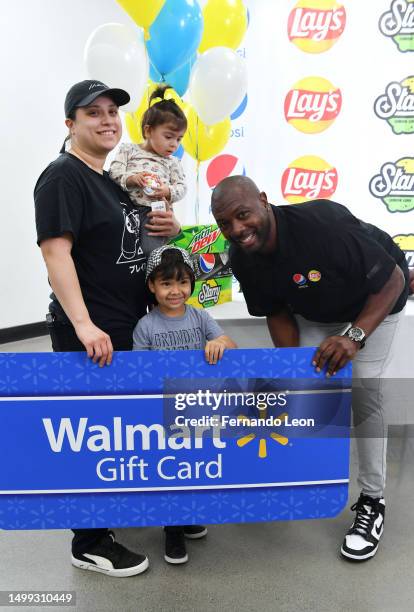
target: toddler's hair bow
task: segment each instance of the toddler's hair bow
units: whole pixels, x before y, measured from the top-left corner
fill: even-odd
[[[150,101],[150,105],[149,105],[150,107],[158,103],[163,101],[164,100],[160,97],[156,97],[154,98]]]
[[[164,93],[164,97],[163,98],[159,97],[159,96],[152,99],[151,100],[149,105],[150,107],[154,105],[163,101],[171,101],[175,103],[176,103],[175,99],[174,98],[174,93],[170,92],[167,89]]]

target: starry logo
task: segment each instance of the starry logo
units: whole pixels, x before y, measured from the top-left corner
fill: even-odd
[[[414,0],[393,0],[389,10],[382,14],[379,21],[379,29],[382,34],[392,39],[397,46],[398,50],[402,52],[410,52],[414,51]]]
[[[218,304],[220,296],[221,287],[215,279],[209,279],[202,283],[197,297],[199,304],[205,307],[209,307]]]
[[[381,168],[380,172],[371,179],[369,185],[369,190],[374,197],[381,199],[386,206],[388,211],[392,213],[399,212],[409,212],[414,209],[414,158],[402,158],[395,162],[386,162]]]
[[[400,82],[394,81],[390,83],[386,86],[385,92],[376,99],[374,105],[374,111],[377,117],[386,121],[391,127],[394,134],[410,134],[414,132],[414,76],[409,76]]]

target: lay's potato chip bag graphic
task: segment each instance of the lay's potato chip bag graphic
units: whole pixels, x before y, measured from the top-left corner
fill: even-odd
[[[324,52],[331,48],[342,34],[346,24],[346,14],[345,9],[342,5],[334,0],[299,0],[291,12],[288,19],[288,32],[289,40],[304,52],[311,53],[319,53]]]
[[[370,180],[369,188],[372,195],[382,200],[389,212],[409,212],[414,209],[414,158],[405,157],[395,162],[387,162],[381,167],[381,171]]]
[[[395,134],[410,134],[414,132],[414,76],[410,76],[400,82],[392,82],[387,85],[385,92],[376,99],[374,105],[374,113],[381,119],[386,120]]]
[[[410,52],[414,51],[414,0],[393,0],[389,9],[380,16],[379,23],[379,28],[382,34],[392,39],[397,46],[398,50],[402,52]]]
[[[286,96],[284,106],[285,117],[288,123],[300,131],[309,134],[318,133],[324,131],[331,125],[338,115],[341,109],[342,103],[342,97],[340,89],[335,87],[329,80],[316,76],[311,76],[300,80],[293,86]]]
[[[329,199],[337,189],[338,181],[337,169],[321,158],[314,156],[303,156],[293,161],[286,169],[283,173],[281,181],[281,189],[284,197],[288,202],[296,204],[306,201],[320,198],[325,199]]]
[[[399,235],[393,236],[393,239],[400,248],[405,254],[407,262],[409,267],[414,267],[414,234],[401,234]]]

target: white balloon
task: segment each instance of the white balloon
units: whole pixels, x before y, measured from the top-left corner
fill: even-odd
[[[145,46],[142,28],[136,28],[116,23],[108,23],[100,26],[93,31],[89,37],[84,50],[84,57],[89,77],[104,82],[107,86],[125,89],[129,94],[131,99],[129,103],[120,108],[126,112],[134,112],[138,107],[143,95],[148,80],[149,72],[148,58]]]
[[[226,47],[212,47],[199,56],[193,67],[190,78],[189,91],[191,102],[202,121],[208,125],[212,125],[221,121],[237,109],[247,92],[247,70],[244,60],[235,52],[231,49]]]

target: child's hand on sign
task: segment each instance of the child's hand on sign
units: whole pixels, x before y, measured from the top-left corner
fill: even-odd
[[[215,364],[221,359],[226,348],[237,348],[237,345],[227,336],[223,335],[209,341],[208,340],[205,346],[205,354],[206,360],[210,365]]]

